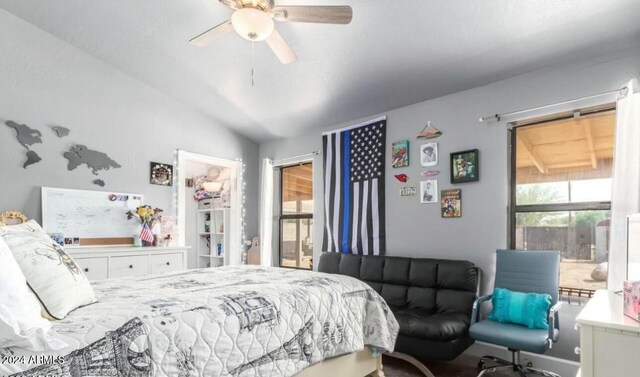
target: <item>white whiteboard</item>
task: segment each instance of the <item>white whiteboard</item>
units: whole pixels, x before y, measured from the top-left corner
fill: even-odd
[[[65,189],[42,187],[42,205],[43,227],[47,233],[61,233],[63,237],[84,238],[111,238],[132,237],[140,231],[140,225],[134,220],[127,220],[126,211],[134,209],[143,203],[143,196],[139,194],[133,194],[112,192]]]

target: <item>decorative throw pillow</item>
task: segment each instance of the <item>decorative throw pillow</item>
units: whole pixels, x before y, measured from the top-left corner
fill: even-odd
[[[51,323],[40,316],[41,308],[38,301],[28,287],[24,275],[6,243],[0,237],[0,348],[11,347],[21,347],[34,352],[42,352],[52,350],[57,350],[67,347],[65,343],[50,336]]]
[[[45,233],[36,231],[24,232],[7,231],[6,228],[0,228],[0,234],[11,250],[15,259],[22,270],[29,286],[49,315],[55,319],[62,319],[71,311],[79,307],[96,302],[96,298],[87,278],[73,259],[56,243]]]
[[[551,296],[547,294],[529,293],[516,292],[500,288],[496,288],[493,293],[492,301],[493,307],[488,319],[503,323],[513,323],[520,324],[532,329],[548,329],[548,312],[551,305]]]

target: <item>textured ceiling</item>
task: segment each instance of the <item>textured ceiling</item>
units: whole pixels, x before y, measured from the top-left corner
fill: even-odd
[[[569,60],[587,58],[640,43],[640,0],[393,0],[283,0],[275,4],[351,5],[355,14],[351,25],[281,24],[275,25],[299,56],[292,65],[282,65],[263,42],[254,45],[255,86],[251,86],[251,44],[234,33],[225,36],[206,49],[187,44],[190,38],[230,17],[230,11],[215,0],[0,0],[0,7],[130,75],[209,115],[218,122],[259,141],[299,134],[312,128],[343,122],[489,83]]]

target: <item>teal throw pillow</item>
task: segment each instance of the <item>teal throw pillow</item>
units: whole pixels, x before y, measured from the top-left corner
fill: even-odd
[[[551,296],[547,294],[514,292],[507,289],[496,288],[493,293],[492,301],[493,307],[488,319],[503,323],[514,323],[524,325],[531,329],[548,329],[548,311],[551,305]]]

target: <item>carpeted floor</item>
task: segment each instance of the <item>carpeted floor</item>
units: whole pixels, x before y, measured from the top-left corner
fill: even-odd
[[[426,365],[435,377],[476,377],[478,373],[477,364],[479,359],[475,357],[463,355],[454,360],[449,362],[431,362]],[[383,357],[383,370],[386,377],[423,377],[422,374],[409,364],[398,360],[387,357]],[[487,376],[494,377],[506,377],[519,376],[519,374],[508,371],[500,371],[488,374]]]

